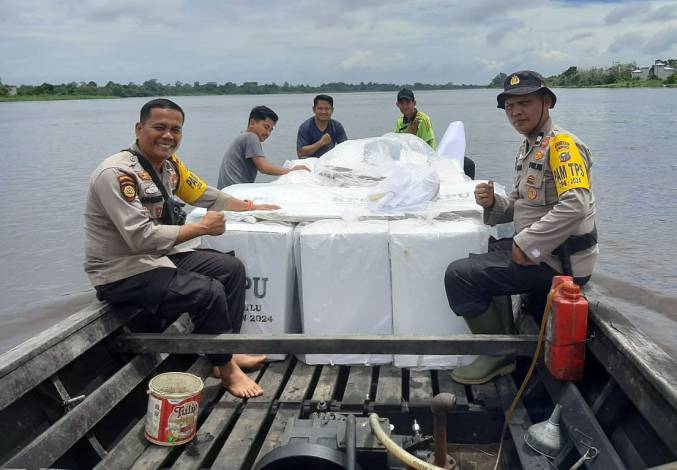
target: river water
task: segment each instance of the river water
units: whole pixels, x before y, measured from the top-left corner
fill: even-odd
[[[47,328],[94,298],[83,269],[83,214],[88,176],[102,159],[133,142],[133,127],[145,98],[132,99],[0,103],[0,160],[4,173],[0,194],[5,210],[0,253],[0,352]],[[593,280],[597,290],[612,295],[619,309],[670,352],[677,355],[677,258],[674,239],[677,228],[677,92],[673,89],[558,89],[557,107],[551,112],[555,121],[587,142],[593,153],[592,180],[598,203],[597,223],[600,239],[600,258]],[[177,97],[186,114],[183,142],[179,154],[207,182],[215,185],[224,149],[246,126],[249,109],[258,104],[269,105],[281,118],[271,137],[262,145],[268,159],[279,164],[295,157],[296,127],[311,115],[312,95],[260,95],[252,96]],[[466,126],[467,155],[476,161],[478,179],[491,179],[510,187],[515,153],[520,139],[496,105],[494,89],[416,92],[418,108],[430,115],[439,141],[449,121],[462,120]],[[394,93],[335,94],[335,118],[342,122],[350,138],[373,137],[390,131],[397,116]]]

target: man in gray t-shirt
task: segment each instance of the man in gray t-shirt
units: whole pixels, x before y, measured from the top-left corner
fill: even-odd
[[[277,114],[266,106],[258,106],[251,109],[247,129],[235,139],[225,153],[220,168],[217,188],[222,189],[233,184],[254,182],[258,171],[266,174],[278,176],[283,175],[295,170],[309,170],[305,165],[297,165],[290,169],[271,164],[263,155],[261,143],[269,137],[278,119]]]

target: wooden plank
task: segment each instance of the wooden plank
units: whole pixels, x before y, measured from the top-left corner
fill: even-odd
[[[671,406],[672,410],[677,410],[677,367],[675,359],[671,357],[650,338],[635,327],[630,321],[614,308],[597,300],[591,299],[590,305],[591,309],[591,319],[601,332],[622,354],[626,359],[636,367],[640,374],[644,378],[656,388],[659,393]],[[591,341],[591,350],[596,342]]]
[[[275,418],[263,442],[256,458],[255,463],[262,459],[267,454],[275,448],[281,446],[284,435],[284,430],[290,418],[298,418],[300,414],[300,406],[296,406],[298,407],[279,409],[276,414]]]
[[[291,362],[291,357],[284,361],[270,364],[259,381],[259,385],[264,389],[265,395],[248,400],[241,414],[212,465],[212,469],[240,469],[245,463],[250,452],[255,451],[252,446],[257,436],[262,430],[274,399],[284,385],[283,379]]]
[[[384,366],[380,366],[376,392],[375,406],[379,406],[400,407],[403,399],[402,388],[402,381],[400,369],[390,365],[386,365]]]
[[[297,362],[293,372],[279,399],[278,405],[279,407],[274,420],[266,436],[255,460],[257,462],[273,449],[281,445],[286,425],[290,418],[299,418],[303,401],[309,392],[315,366],[309,366],[301,362]]]
[[[264,370],[262,375],[258,382],[264,391],[264,395],[247,400],[248,407],[256,403],[269,403],[275,399],[279,394],[281,390],[286,384],[284,381],[285,376],[289,375],[289,370],[293,365],[295,360],[290,356],[284,361],[269,363]]]
[[[432,379],[430,371],[422,370],[410,370],[409,391],[409,408],[414,407],[429,408],[433,394]]]
[[[370,367],[362,366],[351,366],[345,390],[341,402],[341,406],[356,407],[362,407],[366,400],[371,400],[370,391],[372,375],[372,371]]]
[[[548,461],[544,456],[537,454],[526,445],[524,441],[524,436],[531,423],[529,416],[525,407],[521,400],[517,404],[513,412],[509,425],[509,431],[515,448],[523,468],[527,468],[531,470],[552,470]],[[498,393],[502,408],[507,413],[517,391],[515,384],[510,376],[503,376],[495,380]]]
[[[191,444],[185,448],[172,467],[172,469],[179,470],[199,469],[205,467],[204,462],[207,457],[218,444],[226,431],[231,421],[244,404],[242,400],[228,393],[224,393],[219,401],[214,407],[211,412],[198,430],[197,436],[205,436],[210,435],[214,438],[196,445]],[[258,372],[250,372],[246,374],[255,381],[257,378]]]
[[[60,419],[12,458],[4,465],[12,467],[49,467],[92,428],[103,417],[169,356],[165,354],[137,356],[124,366],[72,410]],[[188,316],[184,315],[167,329],[167,333],[188,331],[192,325]]]
[[[537,370],[547,390],[554,402],[562,405],[561,420],[561,426],[565,427],[570,435],[581,435],[588,436],[594,443],[599,452],[596,458],[585,465],[591,470],[611,468],[621,470],[626,468],[575,384],[571,382],[559,382],[551,376],[544,364],[538,364]],[[575,438],[573,442],[581,456],[588,450],[587,444]]]
[[[451,379],[450,371],[441,370],[437,372],[439,388],[440,393],[442,392],[451,393],[456,396],[456,408],[460,410],[468,410],[469,402],[466,391],[465,386],[456,382]]]
[[[604,333],[597,334],[594,340],[589,343],[589,348],[641,414],[653,428],[668,448],[673,450],[673,454],[677,459],[677,411],[674,407],[669,395],[663,395],[664,387],[659,387],[655,374],[646,375],[638,365],[637,361],[633,360],[615,347],[614,342]],[[631,340],[636,343],[642,341],[640,336],[632,329],[619,325],[620,330],[635,339]],[[639,349],[636,354],[642,354]],[[677,365],[672,366],[677,370]],[[654,380],[649,379],[654,376]]]
[[[635,469],[643,469],[647,468],[647,464],[641,456],[632,441],[627,435],[625,430],[621,427],[615,429],[611,437],[614,446],[618,451],[624,462],[628,463],[628,468]]]
[[[110,307],[109,304],[95,301],[83,309],[66,318],[50,328],[29,339],[6,352],[0,356],[0,377],[4,376],[51,347],[98,318],[102,316],[107,315],[116,310]]]
[[[124,324],[137,313],[120,310],[109,310],[102,307],[94,310],[88,310],[73,316],[57,325],[66,322],[64,326],[72,333],[65,338],[63,332],[58,332],[51,328],[49,332],[62,340],[56,343],[46,338],[30,340],[21,346],[22,352],[13,350],[2,356],[1,361],[7,356],[12,363],[1,367],[4,371],[0,379],[0,388],[3,392],[0,396],[0,411],[8,406],[36,386],[46,378],[51,376]],[[26,349],[32,344],[35,349],[31,350]]]
[[[279,400],[282,403],[301,403],[309,392],[309,388],[316,366],[309,366],[302,362],[296,361],[292,374],[284,388]]]
[[[152,468],[154,461],[156,467],[161,465],[174,447],[153,445],[145,438],[145,415],[132,428],[111,450],[104,459],[97,464],[97,469],[105,469],[113,467],[124,468],[133,467],[139,459],[145,459],[147,463],[146,468]],[[200,415],[204,414],[205,405],[213,401],[220,390],[220,380],[209,377],[205,381],[205,387],[202,393],[202,404],[199,411]],[[206,358],[200,356],[187,371],[204,379],[211,371],[212,366]]]
[[[501,410],[501,403],[498,394],[495,382],[491,381],[485,384],[473,385],[471,387],[472,393],[475,401],[483,405],[488,410]]]
[[[327,365],[322,366],[322,368],[319,379],[314,391],[311,401],[316,402],[324,401],[324,402],[328,403],[333,399],[338,380],[340,368],[339,366]]]
[[[472,355],[510,355],[531,356],[535,350],[537,336],[525,335],[474,335],[470,334],[446,336],[404,336],[376,335],[311,336],[302,334],[290,334],[265,336],[259,335],[228,334],[216,335],[196,334],[184,336],[175,340],[160,334],[144,333],[127,334],[116,337],[114,345],[116,351],[141,353],[166,352],[177,354],[200,353],[255,353],[259,351],[266,351],[271,354],[334,354],[348,351],[359,354]]]
[[[233,428],[220,452],[215,459],[211,468],[214,470],[240,470],[244,465],[249,452],[256,437],[261,431],[270,409],[267,407],[248,408],[246,407]]]

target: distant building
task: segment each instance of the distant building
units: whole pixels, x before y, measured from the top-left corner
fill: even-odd
[[[653,73],[659,80],[664,80],[671,76],[673,73],[677,72],[675,68],[669,66],[660,60],[656,60],[653,67],[648,66],[643,66],[631,71],[631,75],[633,79],[646,80],[649,78],[649,71],[653,68]]]
[[[16,96],[17,94],[17,87],[12,85],[5,85],[6,90],[7,88],[8,96]]]
[[[650,68],[649,66],[643,66],[631,71],[632,78],[637,78],[641,80],[645,80],[648,79]]]
[[[654,74],[658,79],[664,80],[671,76],[675,71],[675,69],[662,62],[657,60],[654,65]]]

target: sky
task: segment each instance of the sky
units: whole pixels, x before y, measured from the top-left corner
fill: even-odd
[[[5,84],[31,84],[94,81],[101,86],[110,80],[119,83],[140,83],[153,78],[163,83],[190,82],[240,83],[248,81],[317,85],[337,81],[350,82],[487,84],[498,73],[530,68],[547,76],[560,73],[572,65],[583,68],[611,66],[614,61],[650,65],[657,59],[677,58],[677,0],[519,0],[333,0],[325,3],[312,0],[115,0],[0,0],[0,79]]]

